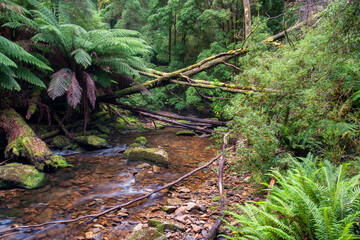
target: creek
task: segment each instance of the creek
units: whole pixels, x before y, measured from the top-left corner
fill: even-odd
[[[20,189],[0,190],[0,232],[12,225],[22,225],[37,224],[53,220],[69,219],[100,212],[113,206],[123,203],[147,193],[176,179],[214,157],[216,151],[213,147],[206,150],[214,141],[196,136],[178,136],[174,134],[179,130],[174,128],[167,128],[159,130],[146,132],[129,132],[109,140],[114,148],[97,151],[80,153],[62,152],[69,163],[74,164],[73,168],[60,169],[53,173],[48,174],[47,178],[48,184],[42,188],[31,190]],[[155,206],[165,205],[166,190],[152,195],[149,199],[141,201],[117,212],[112,212],[93,221],[97,227],[99,231],[92,229],[94,233],[94,239],[104,239],[104,235],[109,239],[123,239],[141,219],[146,218],[146,214]],[[161,147],[168,152],[170,163],[168,168],[155,166],[141,167],[141,163],[128,164],[122,153],[138,136],[144,136],[148,141],[147,147]],[[90,229],[87,223],[74,223],[66,225],[62,224],[50,225],[39,231],[31,231],[26,229],[16,232],[4,239],[84,239],[84,233]],[[182,182],[194,192],[202,182],[211,175],[205,171],[200,171]]]

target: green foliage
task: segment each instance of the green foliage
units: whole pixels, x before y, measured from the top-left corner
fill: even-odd
[[[355,239],[355,227],[360,215],[360,193],[359,182],[360,174],[351,178],[346,178],[346,169],[347,165],[341,165],[337,168],[328,161],[317,163],[317,158],[310,154],[305,158],[299,158],[299,160],[292,157],[288,159],[292,164],[291,169],[287,171],[286,175],[278,171],[273,171],[271,176],[276,179],[277,185],[273,187],[267,201],[256,203],[258,206],[253,205],[250,201],[243,206],[239,206],[241,213],[227,212],[234,217],[239,225],[238,228],[227,223],[228,227],[233,231],[233,235],[227,238],[232,239],[348,239]]]

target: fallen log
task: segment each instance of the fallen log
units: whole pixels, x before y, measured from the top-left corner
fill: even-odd
[[[6,107],[0,111],[0,127],[5,133],[8,143],[5,149],[5,157],[14,160],[20,160],[24,159],[29,162],[36,167],[40,171],[52,169],[55,169],[59,167],[65,167],[69,166],[65,159],[62,156],[54,155],[47,146],[41,139],[37,137],[33,130],[29,127],[20,115],[12,108]]]
[[[157,116],[149,113],[138,111],[138,113],[144,116],[146,116],[150,118],[157,119],[157,120],[173,124],[181,126],[185,128],[186,128],[201,132],[210,133],[210,134],[214,133],[214,131],[210,129],[201,128],[194,126],[190,124],[184,123],[169,119]]]
[[[194,122],[209,124],[215,126],[223,126],[227,124],[229,122],[206,119],[197,118],[193,117],[183,116],[176,114],[162,111],[158,112],[151,111],[141,107],[133,106],[117,102],[116,105],[117,105],[122,108],[125,109],[136,112],[140,111],[143,112],[149,113],[151,114],[165,117],[170,118],[182,120]]]

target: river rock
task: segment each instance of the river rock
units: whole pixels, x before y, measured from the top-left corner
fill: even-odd
[[[135,143],[137,143],[143,146],[145,146],[147,143],[147,139],[145,137],[141,136],[139,137],[137,137],[134,142]]]
[[[0,167],[0,188],[7,188],[16,186],[21,187],[28,189],[32,189],[40,187],[44,184],[45,180],[45,174],[39,171],[34,167],[29,165],[25,165],[18,163],[11,163]]]
[[[169,165],[169,161],[167,152],[162,149],[156,148],[145,148],[147,149],[139,148],[133,148],[135,149],[131,149],[128,155],[128,161],[131,162],[142,161],[154,164],[158,164],[160,165],[167,166]]]
[[[124,240],[165,240],[167,239],[163,234],[159,232],[155,229],[144,228],[142,229],[134,232],[129,236]]]
[[[157,229],[163,231],[161,230],[167,229],[176,230],[185,231],[185,227],[181,224],[174,221],[157,218],[153,218],[148,220],[148,225],[151,226],[157,227]]]
[[[56,136],[52,139],[52,144],[54,148],[59,149],[64,149],[66,146],[70,145],[70,141],[64,136],[60,135]]]
[[[181,136],[193,136],[197,134],[193,131],[187,130],[182,130],[184,131],[180,131],[176,132],[176,135]]]
[[[76,142],[81,145],[89,149],[94,149],[109,148],[110,146],[106,140],[102,138],[98,137],[94,135],[89,135],[91,136],[79,136],[75,138]]]

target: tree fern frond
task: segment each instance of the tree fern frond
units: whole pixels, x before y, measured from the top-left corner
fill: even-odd
[[[90,64],[91,66],[91,58],[89,54],[83,49],[81,48],[75,49],[77,50],[72,51],[70,55],[73,56],[74,56],[75,61],[79,64],[85,67],[86,69]]]
[[[7,56],[0,52],[0,64],[10,67],[17,67],[17,64],[14,62],[9,58]]]
[[[94,110],[95,108],[96,99],[95,88],[95,83],[93,79],[91,77],[87,72],[83,72],[84,77],[86,81],[86,84],[87,96],[89,100],[90,104],[91,105]]]
[[[37,10],[38,11],[33,11],[36,13],[41,16],[42,20],[43,19],[49,24],[55,27],[59,28],[59,25],[57,21],[56,17],[49,9],[44,6],[39,2],[35,0],[28,0],[30,4],[34,6]]]
[[[42,80],[40,79],[27,68],[19,66],[17,69],[16,73],[18,78],[22,79],[34,85],[44,88],[46,88],[46,86]]]
[[[17,82],[11,75],[5,74],[2,72],[0,72],[0,81],[1,87],[2,87],[6,89],[20,91],[21,87],[20,86]]]
[[[51,68],[35,57],[27,52],[25,50],[15,43],[1,36],[0,37],[0,49],[2,53],[10,57],[16,58],[17,60],[34,65],[40,68],[48,70],[52,70]]]
[[[70,84],[72,72],[70,69],[64,68],[62,69],[61,69],[55,73],[54,73],[50,82],[49,85],[47,92],[51,99],[52,97],[53,101],[55,98],[64,94],[67,90]]]
[[[71,81],[67,91],[67,97],[68,103],[74,110],[76,107],[80,102],[82,93],[82,89],[77,81],[75,72],[73,72],[71,77]]]
[[[111,83],[112,80],[110,76],[106,71],[102,70],[99,70],[95,72],[97,73],[93,75],[93,79],[97,82],[102,86],[104,87],[108,87]]]

